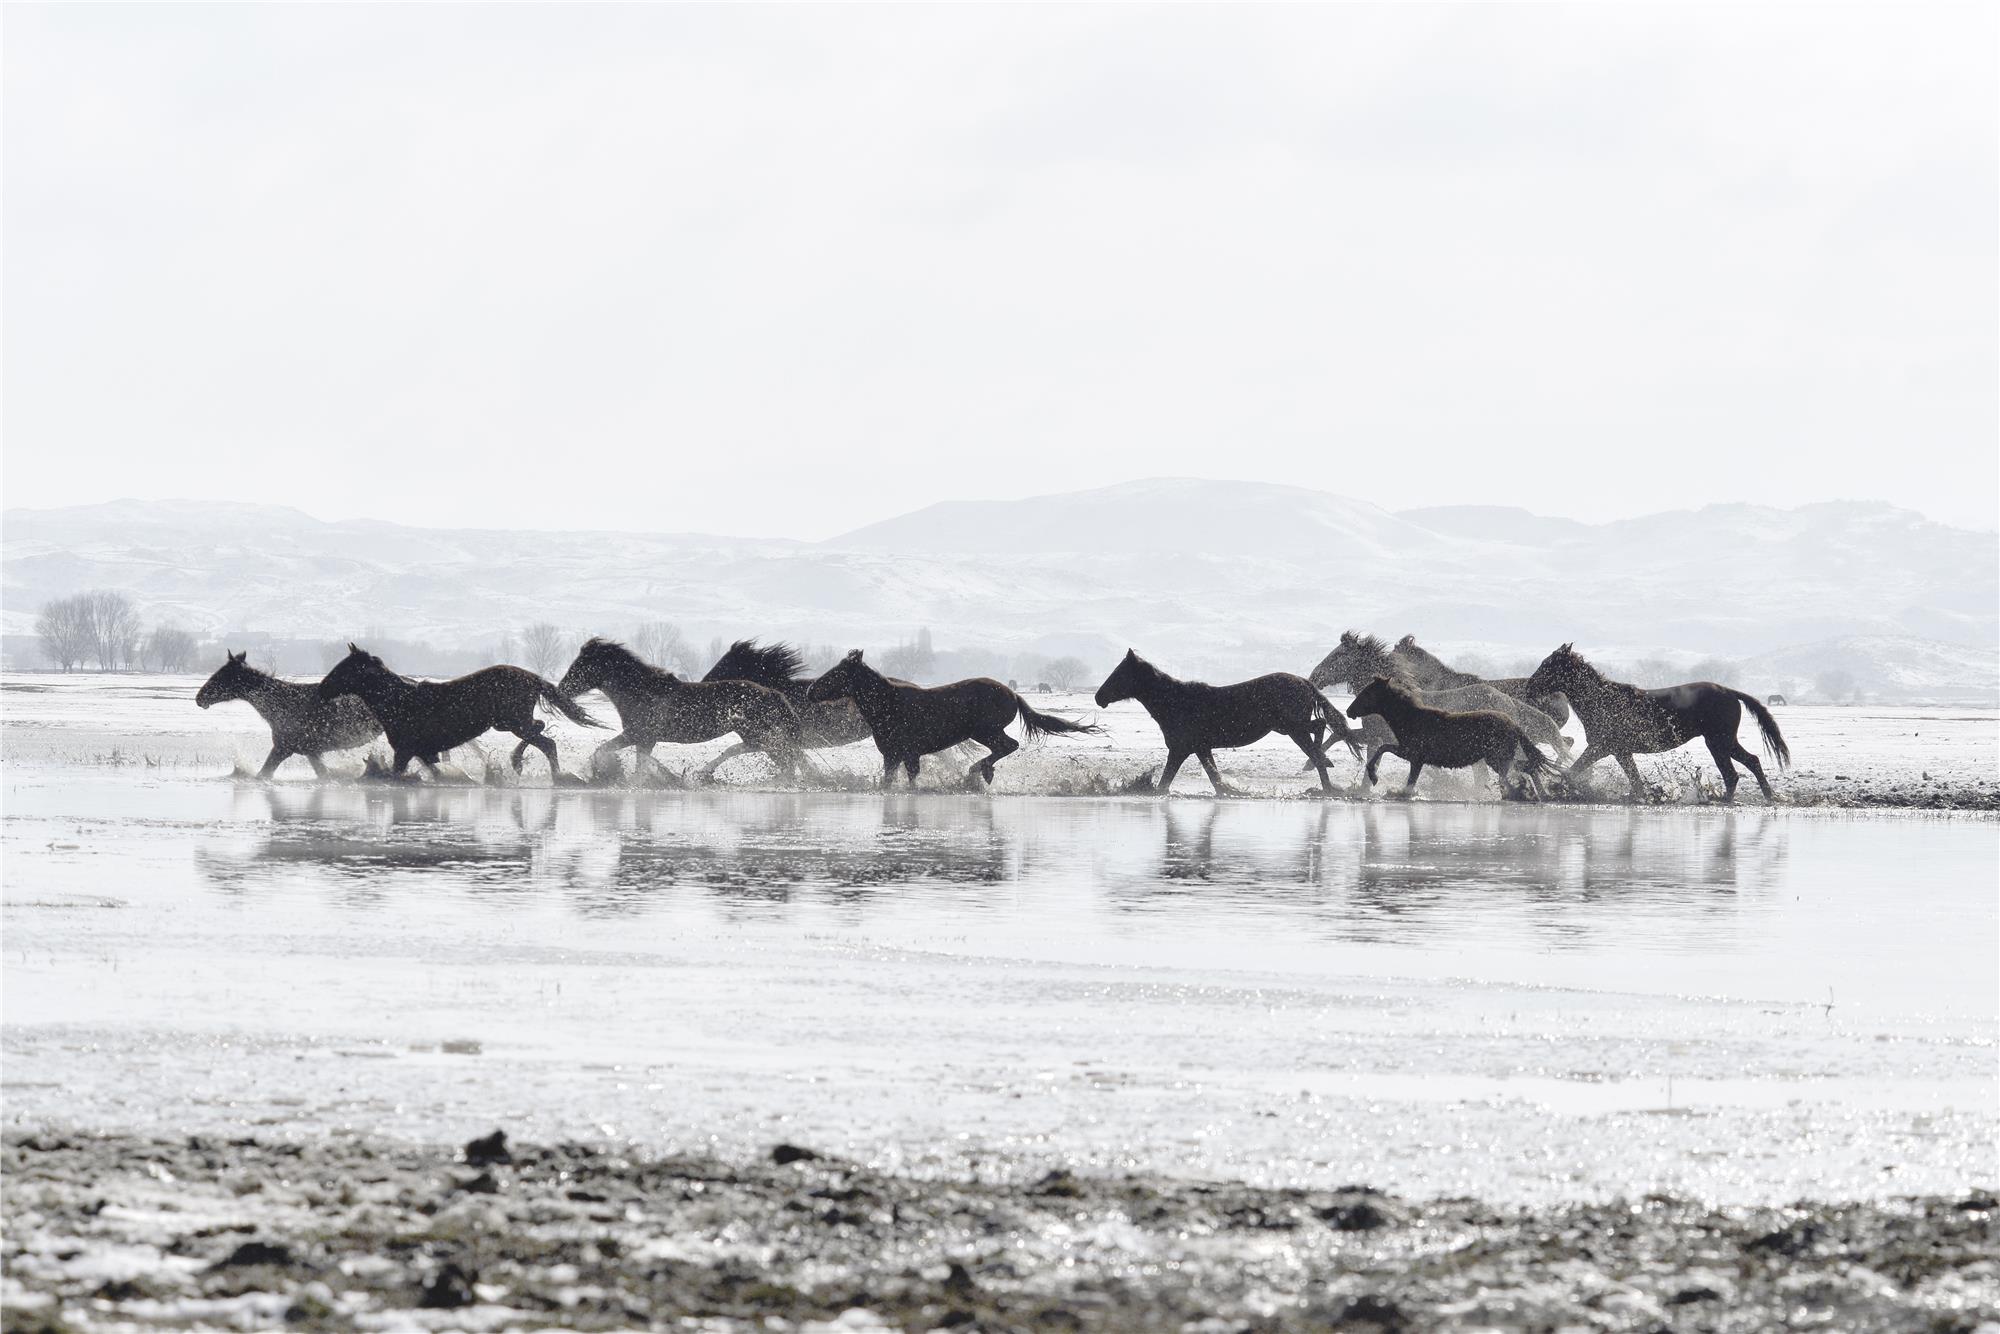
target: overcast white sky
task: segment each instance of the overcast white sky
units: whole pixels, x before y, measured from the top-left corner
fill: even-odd
[[[820,537],[943,498],[1018,496],[1170,473],[1292,482],[1386,504],[1503,503],[1593,520],[1721,500],[1889,499],[1957,524],[2000,522],[2000,202],[1995,7],[1492,6],[1291,8],[8,7],[4,35],[4,480],[7,505],[49,506],[125,496],[231,498],[426,524],[636,528]]]

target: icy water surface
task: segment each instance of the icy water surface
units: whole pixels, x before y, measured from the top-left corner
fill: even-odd
[[[1951,1191],[1995,1178],[1996,827],[1989,821],[1786,812],[899,795],[608,792],[249,783],[124,767],[9,764],[4,781],[5,1093],[10,1125],[59,1121],[176,1133],[195,1128],[373,1132],[456,1139],[497,1124],[528,1137],[586,1136],[735,1151],[792,1139],[896,1169],[1029,1172],[1060,1163],[1273,1182],[1366,1182],[1410,1194],[1537,1200],[1669,1189],[1730,1201]]]

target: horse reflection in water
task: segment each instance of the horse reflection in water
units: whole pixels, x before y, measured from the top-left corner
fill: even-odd
[[[666,800],[629,790],[559,794],[543,789],[328,788],[243,790],[235,815],[195,857],[199,872],[219,890],[249,896],[319,882],[344,905],[365,907],[436,888],[520,901],[560,893],[578,913],[642,915],[685,905],[695,893],[731,918],[758,919],[814,906],[864,914],[887,906],[948,916],[965,906],[993,912],[1207,912],[1263,914],[1281,934],[1406,945],[1476,933],[1501,914],[1560,948],[1596,944],[1632,930],[1636,914],[1684,945],[1731,918],[1739,891],[1755,892],[1781,879],[1788,827],[1764,812],[1709,812],[1674,818],[1641,811],[1260,803],[1159,806],[1083,800],[1003,805],[972,799],[709,792]],[[246,849],[245,823],[260,830]]]

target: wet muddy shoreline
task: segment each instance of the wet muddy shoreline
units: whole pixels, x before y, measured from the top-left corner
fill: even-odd
[[[208,1327],[665,1328],[694,1317],[706,1328],[799,1327],[844,1319],[843,1328],[1397,1330],[1438,1327],[1752,1330],[1800,1322],[1834,1328],[1972,1330],[2000,1315],[1993,1192],[1881,1202],[1721,1209],[1671,1197],[1529,1209],[1400,1200],[1367,1189],[1287,1190],[1142,1177],[1089,1177],[1040,1163],[1004,1164],[975,1181],[884,1174],[786,1144],[746,1162],[589,1144],[509,1145],[502,1136],[431,1148],[347,1137],[162,1139],[44,1130],[6,1135],[5,1326],[14,1331]]]

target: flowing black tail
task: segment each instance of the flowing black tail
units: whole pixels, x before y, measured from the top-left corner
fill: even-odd
[[[585,726],[601,728],[606,726],[587,711],[572,697],[547,680],[537,677],[537,696],[550,707],[571,721]]]
[[[1723,687],[1749,709],[1757,720],[1766,750],[1777,762],[1781,768],[1788,767],[1791,759],[1788,746],[1773,715],[1763,703],[1748,693],[1728,687]]]
[[[1101,734],[1103,730],[1100,725],[1076,722],[1060,716],[1038,712],[1016,694],[1018,713],[1028,739],[1050,734]]]
[[[1350,729],[1345,715],[1325,697],[1316,686],[1313,690],[1315,702],[1313,706],[1314,716],[1325,722],[1329,729],[1329,739],[1338,739],[1346,745],[1358,763],[1364,756],[1358,740],[1362,730],[1357,727]]]

